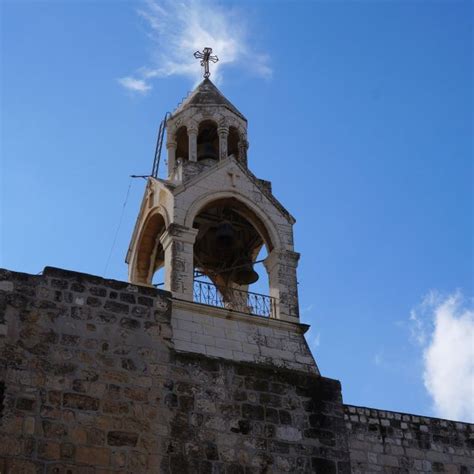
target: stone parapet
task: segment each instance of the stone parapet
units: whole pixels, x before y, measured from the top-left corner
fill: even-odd
[[[344,405],[346,425],[349,441],[353,474],[363,474],[375,472],[398,472],[403,473],[440,472],[467,474],[474,472],[474,425],[466,423],[368,408]]]
[[[173,300],[172,320],[174,348],[179,351],[190,352],[238,361],[255,362],[259,364],[300,371],[319,375],[319,371],[305,339],[304,334],[308,326],[276,319],[246,314],[185,301]]]

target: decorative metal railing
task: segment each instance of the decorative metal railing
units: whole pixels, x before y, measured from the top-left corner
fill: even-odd
[[[276,303],[275,298],[266,295],[249,292],[233,288],[223,287],[219,287],[207,282],[198,280],[194,280],[194,302],[241,312],[264,317],[275,317]]]

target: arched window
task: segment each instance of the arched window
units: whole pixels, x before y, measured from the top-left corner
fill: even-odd
[[[181,158],[187,160],[189,159],[189,142],[188,137],[187,130],[186,126],[181,126],[177,131],[175,136],[175,140],[177,145],[176,152],[176,158]]]
[[[194,247],[194,265],[197,289],[201,297],[210,298],[210,301],[197,301],[202,303],[209,304],[239,311],[270,316],[272,312],[269,295],[269,279],[262,261],[273,247],[263,223],[244,204],[232,198],[212,202],[199,211],[194,220],[193,225],[198,231]]]
[[[238,129],[232,126],[230,128],[229,126],[228,143],[228,155],[234,155],[234,157],[238,160],[240,159],[239,146],[240,137]]]
[[[154,274],[160,269],[164,267],[164,253],[163,248],[160,242],[160,238],[165,229],[165,222],[163,217],[160,213],[155,213],[146,221],[141,231],[137,249],[136,257],[132,267],[131,280],[133,283],[151,285],[153,281]]]
[[[214,121],[206,120],[200,123],[197,140],[197,161],[214,160],[219,160],[219,139],[217,129],[217,125]]]

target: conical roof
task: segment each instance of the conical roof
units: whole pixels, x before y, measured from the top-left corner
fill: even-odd
[[[244,120],[247,120],[239,111],[219,90],[208,78],[205,78],[184,100],[173,113],[173,116],[192,106],[224,106]]]

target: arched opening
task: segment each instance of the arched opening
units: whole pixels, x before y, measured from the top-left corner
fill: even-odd
[[[153,277],[156,271],[164,267],[164,253],[163,248],[160,242],[160,238],[165,229],[165,222],[163,217],[160,213],[156,213],[151,216],[143,226],[138,244],[136,258],[133,263],[134,267],[131,276],[132,283],[150,285],[154,282]]]
[[[197,161],[217,161],[219,158],[219,140],[216,123],[210,120],[202,121],[199,126],[197,141]]]
[[[238,161],[240,158],[239,147],[240,137],[238,129],[235,127],[231,126],[229,127],[228,142],[228,155],[234,155],[234,156]]]
[[[193,227],[198,230],[194,247],[195,297],[198,302],[263,316],[273,316],[272,300],[269,296],[269,279],[262,261],[273,248],[268,232],[265,226],[252,210],[235,198],[227,198],[212,202],[199,211],[194,220]]]
[[[157,269],[154,274],[152,278],[152,285],[158,289],[162,289],[162,291],[165,287],[165,266],[163,265]]]
[[[177,131],[175,136],[175,140],[177,145],[176,152],[176,158],[181,158],[187,160],[189,159],[189,142],[188,137],[187,130],[186,126],[181,126]]]

